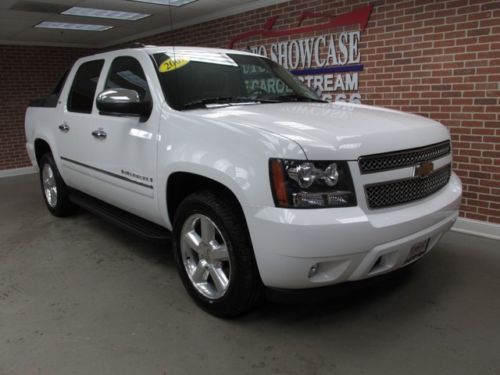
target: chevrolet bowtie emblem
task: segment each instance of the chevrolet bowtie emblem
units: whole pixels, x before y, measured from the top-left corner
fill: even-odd
[[[426,177],[431,174],[434,170],[434,164],[430,161],[424,161],[415,166],[414,175],[416,177],[422,178]]]

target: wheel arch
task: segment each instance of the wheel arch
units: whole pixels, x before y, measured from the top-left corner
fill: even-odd
[[[242,205],[237,195],[233,190],[222,183],[213,179],[196,173],[183,171],[177,171],[169,175],[166,187],[166,200],[169,220],[173,225],[173,221],[176,211],[183,199],[195,192],[205,190],[210,190],[222,194],[233,202],[244,220],[245,220],[245,225],[248,229]]]
[[[52,153],[52,150],[48,142],[41,138],[37,138],[34,142],[35,158],[36,156],[37,165],[40,166],[40,161],[43,155],[47,153],[48,152]]]

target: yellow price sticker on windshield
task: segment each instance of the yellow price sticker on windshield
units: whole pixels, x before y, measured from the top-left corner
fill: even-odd
[[[188,64],[189,63],[189,59],[166,59],[159,67],[159,71],[162,73],[169,72],[180,68]]]

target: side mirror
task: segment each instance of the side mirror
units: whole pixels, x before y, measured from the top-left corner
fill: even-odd
[[[99,94],[96,101],[97,108],[102,115],[127,116],[134,116],[141,117],[141,120],[146,119],[150,114],[152,109],[151,102],[141,99],[137,91],[128,89],[118,88],[116,89],[107,89]]]

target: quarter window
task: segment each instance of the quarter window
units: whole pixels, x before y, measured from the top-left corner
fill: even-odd
[[[96,60],[84,63],[80,66],[75,76],[68,98],[68,110],[72,112],[87,113],[91,113],[92,111],[94,98],[98,81],[105,60]]]

